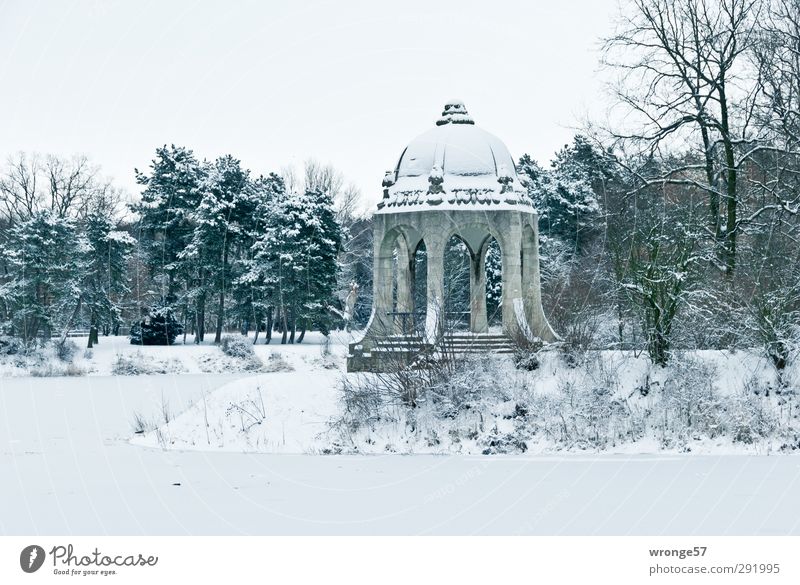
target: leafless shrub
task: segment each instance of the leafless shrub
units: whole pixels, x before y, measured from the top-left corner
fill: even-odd
[[[131,424],[134,434],[143,434],[153,429],[155,426],[152,422],[147,420],[140,412],[135,411],[133,414],[133,419]]]
[[[722,408],[722,400],[715,388],[714,383],[717,378],[717,371],[712,365],[688,356],[683,356],[673,362],[664,381],[661,396],[661,410],[660,414],[663,419],[659,425],[664,443],[669,444],[676,439],[682,441],[692,438],[707,437],[711,438],[721,435],[723,431]]]
[[[226,416],[238,415],[240,422],[240,426],[242,433],[247,432],[252,426],[259,425],[266,419],[266,410],[261,389],[257,387],[255,397],[250,396],[239,402],[230,404],[226,411]]]
[[[158,360],[149,356],[145,356],[142,352],[138,351],[132,355],[118,354],[112,364],[112,374],[127,376],[134,375],[179,373],[184,370],[179,361],[173,359],[167,360]]]
[[[32,377],[60,377],[64,376],[69,377],[76,377],[86,375],[87,371],[83,368],[75,364],[70,363],[66,364],[61,364],[46,362],[44,364],[31,368],[29,372]]]
[[[539,339],[535,339],[531,340],[523,335],[518,335],[513,338],[514,345],[513,362],[517,369],[532,371],[538,369],[540,365],[540,353],[545,344]]]
[[[285,359],[281,353],[277,352],[272,352],[269,356],[267,363],[264,367],[264,371],[269,372],[289,372],[294,371],[294,367]]]

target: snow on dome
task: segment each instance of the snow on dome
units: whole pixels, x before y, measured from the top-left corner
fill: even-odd
[[[377,207],[384,212],[410,211],[426,208],[446,209],[450,208],[485,207],[531,206],[531,202],[517,176],[514,160],[503,142],[493,135],[476,126],[463,103],[458,100],[451,100],[445,104],[442,114],[435,127],[412,140],[402,153],[394,171],[388,172],[383,181],[384,197]]]

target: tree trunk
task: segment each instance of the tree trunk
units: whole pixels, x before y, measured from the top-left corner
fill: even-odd
[[[87,348],[93,348],[94,345],[99,343],[98,335],[97,320],[97,316],[94,308],[91,312],[90,321],[90,326],[88,339]]]
[[[265,344],[269,344],[271,342],[274,323],[274,308],[270,307],[267,312],[267,320],[265,330]]]
[[[725,260],[726,273],[730,278],[735,270],[736,258],[737,228],[737,206],[738,202],[737,185],[737,171],[734,148],[730,135],[728,108],[723,77],[720,84],[720,100],[721,122],[722,126],[721,130],[725,155],[726,199]]]
[[[196,316],[197,330],[195,338],[195,343],[198,344],[203,341],[205,329],[205,295],[203,294],[198,298],[197,305]]]
[[[82,295],[79,296],[77,300],[76,306],[72,314],[66,324],[60,339],[60,344],[64,344],[70,330],[75,319],[79,313],[82,305]]]
[[[87,348],[92,348],[94,345],[99,343],[98,332],[98,328],[94,323],[90,326],[88,342]]]
[[[220,343],[221,341],[222,332],[224,316],[224,291],[221,291],[219,295],[219,301],[216,330],[214,343]]]

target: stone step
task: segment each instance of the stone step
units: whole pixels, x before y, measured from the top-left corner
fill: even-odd
[[[488,352],[498,354],[510,354],[514,352],[515,347],[513,343],[508,337],[501,335],[455,335],[447,337],[444,342],[444,351],[459,354],[478,354]],[[373,351],[386,353],[391,352],[418,352],[427,347],[432,350],[420,337],[400,336],[385,338],[377,341]]]

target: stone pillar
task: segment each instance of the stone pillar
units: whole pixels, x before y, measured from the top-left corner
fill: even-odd
[[[553,331],[544,314],[541,297],[538,251],[538,231],[536,223],[538,218],[534,215],[531,224],[524,226],[521,233],[522,241],[522,287],[525,309],[525,318],[532,333],[543,340],[551,342],[556,341],[557,337]]]
[[[481,244],[477,252],[471,255],[470,266],[470,331],[474,333],[484,333],[488,332],[488,324],[486,302],[486,289],[485,262],[489,239],[488,239]]]
[[[395,317],[395,329],[398,334],[407,334],[413,330],[413,283],[414,279],[413,260],[405,238],[398,238],[397,257],[397,303],[396,312],[401,313]]]
[[[427,262],[427,310],[425,328],[425,334],[428,342],[433,343],[441,337],[444,327],[444,244],[441,240],[441,234],[426,238]]]
[[[369,331],[371,335],[384,336],[392,333],[392,317],[386,314],[392,312],[393,306],[393,242],[388,241],[382,229],[377,229],[374,235],[373,288],[373,311]]]
[[[502,316],[503,330],[508,336],[516,337],[521,333],[518,321],[517,314],[522,302],[521,253],[519,225],[513,223],[510,227],[510,233],[505,234],[503,238],[502,249]]]

